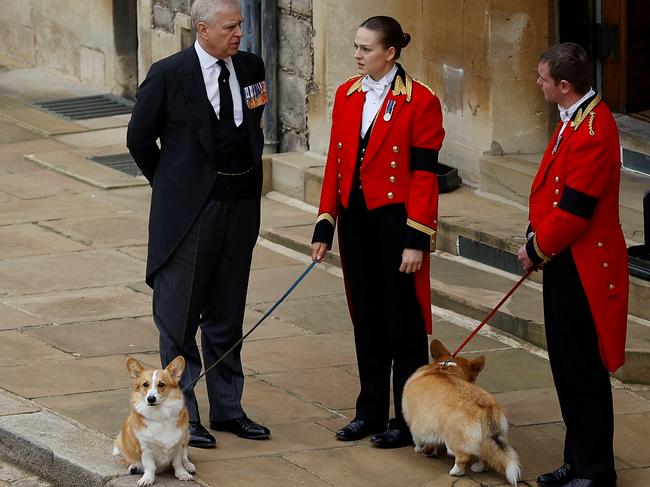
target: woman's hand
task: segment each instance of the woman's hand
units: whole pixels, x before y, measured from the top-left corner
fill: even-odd
[[[322,242],[314,242],[312,245],[312,259],[321,262],[326,256],[328,251],[328,247],[326,243]]]
[[[415,249],[405,248],[402,255],[402,262],[400,268],[399,267],[400,272],[410,273],[419,271],[422,265],[423,254],[422,250]]]

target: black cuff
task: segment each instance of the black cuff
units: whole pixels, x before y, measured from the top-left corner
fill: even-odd
[[[540,266],[543,262],[544,259],[539,255],[537,253],[535,249],[534,242],[534,236],[529,238],[526,244],[526,251],[530,260],[532,261],[535,266]]]
[[[427,149],[414,147],[410,147],[410,167],[411,171],[420,170],[436,173],[438,161],[438,151],[431,149]]]
[[[328,220],[324,219],[316,223],[314,230],[312,239],[311,243],[319,242],[323,242],[327,244],[329,249],[331,249],[334,235],[334,228]]]
[[[408,248],[422,250],[429,253],[430,247],[431,237],[425,233],[415,229],[409,225],[405,225],[404,244],[404,248]]]
[[[525,233],[525,238],[527,239],[531,238],[531,234],[533,233],[532,225],[529,223]]]

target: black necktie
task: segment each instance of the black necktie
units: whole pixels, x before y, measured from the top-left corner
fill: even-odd
[[[224,61],[220,59],[217,62],[221,69],[220,73],[218,77],[219,87],[220,104],[219,117],[220,121],[234,123],[234,119],[233,100],[229,82],[230,73]]]

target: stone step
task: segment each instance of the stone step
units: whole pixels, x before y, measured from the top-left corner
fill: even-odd
[[[440,250],[431,256],[431,296],[433,305],[455,312],[476,320],[482,320],[514,284],[519,276],[494,269],[480,263]],[[261,237],[307,255],[311,255],[311,238],[315,216],[315,209],[292,202],[283,195],[271,191],[263,200]],[[544,333],[541,286],[534,282],[526,282],[490,320],[489,325],[541,348],[546,348]],[[635,316],[629,316],[627,363],[614,376],[629,383],[650,383],[650,323]],[[325,262],[340,267],[340,257],[335,239],[333,248]],[[468,226],[471,235],[471,221],[467,220]]]
[[[531,184],[541,159],[541,154],[525,154],[514,156],[505,155],[500,156],[483,155],[479,161],[481,177],[480,190],[483,192],[493,194],[507,199],[521,205],[527,206]],[[650,177],[636,172],[623,169],[621,176],[620,207],[620,218],[626,238],[631,242],[638,244],[643,243],[644,235],[642,202],[644,193],[650,189]]]

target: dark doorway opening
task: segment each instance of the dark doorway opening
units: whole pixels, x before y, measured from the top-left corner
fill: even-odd
[[[114,40],[116,52],[116,67],[115,78],[121,89],[115,94],[129,99],[134,100],[137,89],[138,81],[138,65],[137,61],[138,55],[137,16],[137,2],[133,1],[117,0],[112,0]]]

